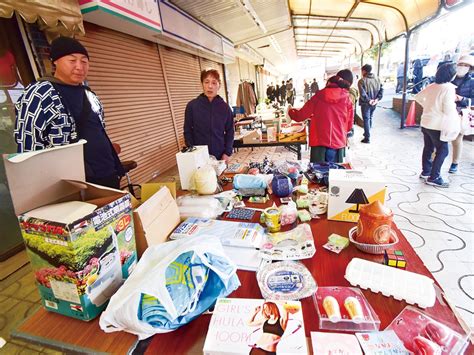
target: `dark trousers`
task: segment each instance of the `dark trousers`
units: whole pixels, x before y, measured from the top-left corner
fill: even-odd
[[[430,180],[436,180],[440,175],[440,171],[443,163],[449,152],[448,143],[440,140],[440,131],[428,129],[423,127],[421,129],[424,139],[424,146],[422,156],[422,175],[430,176]],[[432,155],[435,150],[435,157],[432,161]]]
[[[114,176],[99,178],[93,178],[87,177],[86,180],[88,182],[103,186],[104,186],[116,189],[120,189],[120,177],[116,175],[112,175]]]
[[[374,106],[367,104],[362,104],[361,107],[362,116],[364,124],[364,137],[366,140],[370,140],[370,130],[372,126],[373,113],[374,113],[376,106]]]
[[[396,93],[400,93],[402,91],[403,87],[403,77],[397,77]]]

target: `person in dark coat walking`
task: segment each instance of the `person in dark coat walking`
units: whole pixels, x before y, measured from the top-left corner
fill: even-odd
[[[283,79],[282,84],[280,87],[280,105],[284,106],[286,99],[286,85],[284,80]]]
[[[311,82],[310,88],[311,96],[314,96],[319,90],[319,88],[318,83],[317,83],[315,78],[314,77],[312,84]]]
[[[184,132],[186,146],[207,145],[209,150],[209,154],[214,156],[219,160],[223,160],[228,161],[233,152],[234,130],[234,125],[232,112],[229,106],[217,93],[221,84],[220,76],[217,70],[212,69],[201,71],[201,81],[203,89],[203,93],[188,103],[185,111]]]
[[[361,69],[363,78],[359,80],[358,84],[360,96],[359,105],[360,103],[364,126],[364,137],[361,143],[370,143],[370,131],[372,124],[373,114],[378,103],[383,98],[383,88],[380,81],[372,72],[372,66],[366,63]]]

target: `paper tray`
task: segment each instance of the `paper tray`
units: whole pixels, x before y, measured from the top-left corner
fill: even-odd
[[[380,292],[386,297],[392,296],[398,300],[404,300],[410,304],[417,304],[422,308],[432,307],[435,303],[436,295],[432,279],[426,276],[376,263],[354,257],[349,263],[346,269],[345,276],[352,286],[359,286],[363,289],[369,289],[376,293]]]

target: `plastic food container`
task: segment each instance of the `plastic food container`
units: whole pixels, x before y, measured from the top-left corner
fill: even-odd
[[[317,284],[308,269],[301,263],[293,261],[283,261],[269,264],[268,264],[257,272],[257,279],[263,298],[277,300],[297,300],[312,296],[317,288]]]
[[[320,329],[351,332],[356,331],[378,331],[380,327],[380,321],[377,315],[359,288],[347,287],[319,287],[313,298],[314,304],[318,314]]]
[[[404,300],[410,304],[417,304],[422,308],[431,307],[435,304],[436,294],[432,279],[426,276],[357,258],[353,258],[346,267],[345,277],[352,286],[359,286],[363,289],[369,289],[376,293],[380,292],[386,297],[392,296],[398,300]]]
[[[356,248],[364,252],[371,254],[383,254],[385,250],[389,249],[396,245],[399,241],[399,239],[395,232],[391,230],[392,235],[391,239],[391,243],[387,244],[373,244],[359,243],[354,239],[356,235],[357,231],[357,227],[352,227],[349,232],[349,236],[350,242],[354,244]]]
[[[435,320],[421,311],[411,306],[407,306],[402,311],[385,330],[393,330],[404,344],[406,349],[417,354],[435,354],[452,355],[463,354],[467,345],[467,335],[462,335],[451,329],[447,326]]]

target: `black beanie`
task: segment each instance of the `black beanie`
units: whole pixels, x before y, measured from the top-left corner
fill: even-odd
[[[353,81],[353,76],[352,72],[348,69],[343,69],[338,72],[337,75],[338,76],[345,80],[349,83],[349,86],[352,85]]]
[[[78,41],[72,38],[66,37],[60,37],[53,40],[51,46],[50,57],[53,62],[67,55],[77,53],[85,55],[89,58],[88,52],[84,46]]]

